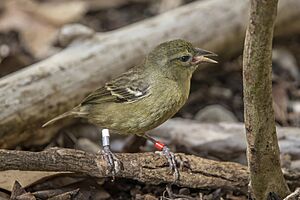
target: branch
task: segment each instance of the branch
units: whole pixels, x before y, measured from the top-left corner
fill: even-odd
[[[281,197],[288,196],[289,190],[284,179],[280,164],[280,156],[275,124],[275,119],[272,104],[272,50],[273,30],[276,17],[278,0],[260,1],[262,0],[251,0],[250,17],[249,23],[246,34],[244,51],[243,66],[244,100],[246,136],[248,145],[247,149],[248,165],[250,170],[251,192],[254,198],[258,200],[266,199],[270,193],[275,193]]]
[[[33,171],[44,171],[67,172],[72,172],[84,175],[99,178],[108,177],[112,176],[107,173],[107,168],[106,161],[98,154],[93,154],[82,151],[71,149],[53,148],[40,152],[35,152],[8,150],[0,150],[0,171],[10,170]],[[191,155],[187,155],[180,153],[174,155],[184,163],[180,169],[180,179],[176,184],[183,187],[206,189],[208,188],[213,189],[222,188],[231,189],[237,191],[246,192],[248,184],[248,174],[247,167],[236,163],[215,161],[202,158]],[[116,155],[123,164],[124,168],[116,177],[132,179],[148,184],[156,185],[163,183],[173,183],[173,176],[170,171],[168,162],[165,158],[154,153],[139,153],[131,154],[121,153]],[[300,187],[300,174],[295,172],[285,171],[285,177],[288,183],[293,187]]]
[[[107,33],[99,33],[71,46],[59,53],[43,61],[0,79],[0,94],[6,94],[0,96],[0,148],[12,148],[25,142],[38,145],[46,142],[68,121],[63,121],[45,129],[40,129],[43,123],[78,104],[84,96],[118,74],[124,71],[140,60],[149,50],[162,41],[178,38],[184,38],[203,48],[211,50],[225,57],[235,55],[242,47],[247,17],[248,2],[237,0],[213,0],[195,2],[150,19]],[[281,12],[278,17],[278,35],[287,35],[300,32],[300,14],[299,10],[300,0],[283,0],[280,8]],[[210,12],[213,8],[214,12]]]
[[[101,156],[81,151],[78,150],[54,148],[40,152],[17,151],[7,150],[0,150],[0,170],[47,171],[66,171],[85,174],[90,176],[99,178],[111,176],[107,172],[107,166],[105,161]],[[180,179],[177,184],[181,186],[193,188],[230,188],[236,190],[241,190],[245,189],[248,183],[248,175],[246,167],[236,163],[213,161],[190,155],[180,154],[176,154],[176,157],[183,161],[184,165],[180,172]],[[145,153],[127,154],[115,154],[123,164],[124,169],[115,176],[119,177],[137,180],[141,182],[152,184],[169,183],[173,182],[173,176],[168,166],[166,159],[159,155],[154,153]]]

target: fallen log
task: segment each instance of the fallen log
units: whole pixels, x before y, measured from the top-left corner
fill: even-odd
[[[145,54],[159,42],[176,38],[184,38],[203,48],[216,52],[223,57],[229,57],[240,51],[242,47],[247,16],[248,1],[232,0],[212,0],[192,3],[155,17],[111,32],[95,34],[81,42],[70,46],[61,52],[43,61],[0,79],[0,129],[0,148],[13,148],[17,145],[24,143],[31,144],[41,144],[48,140],[64,125],[66,121],[57,124],[44,129],[40,129],[43,123],[74,106],[88,93],[101,85],[108,80],[140,61]],[[277,35],[288,35],[300,32],[300,2],[296,0],[284,0],[279,6],[277,25]]]
[[[219,123],[199,123],[198,121],[179,118],[169,120],[149,133],[153,136],[161,138],[161,140],[189,148],[193,149],[194,152],[201,152],[222,160],[233,160],[237,157],[240,157],[242,153],[246,159],[246,141],[244,123],[227,123],[223,122]],[[281,154],[289,154],[293,160],[300,160],[300,128],[292,127],[277,127],[277,133]]]

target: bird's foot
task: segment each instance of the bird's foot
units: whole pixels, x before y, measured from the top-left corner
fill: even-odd
[[[173,174],[174,178],[174,182],[177,182],[179,180],[180,176],[180,174],[176,164],[176,158],[173,152],[171,152],[169,148],[164,144],[156,140],[146,133],[144,135],[145,138],[150,140],[154,145],[156,149],[160,150],[159,154],[165,156],[167,158],[169,165],[170,169],[174,172]],[[179,164],[181,162],[180,160]]]
[[[110,146],[104,146],[102,152],[103,155],[105,160],[106,160],[108,167],[108,173],[111,174],[112,174],[113,178],[122,168],[122,164],[118,158],[113,154],[109,147]]]
[[[174,178],[175,182],[179,180],[180,176],[179,171],[177,167],[176,160],[176,158],[173,152],[171,152],[169,148],[166,146],[165,145],[159,153],[161,155],[165,156],[168,161],[170,169],[172,170]]]
[[[110,142],[109,138],[110,138],[109,130],[107,129],[103,129],[102,132],[102,144],[103,148],[102,152],[105,160],[106,160],[108,167],[108,173],[113,175],[113,179],[117,173],[123,168],[123,166],[120,160],[114,155],[110,149]]]

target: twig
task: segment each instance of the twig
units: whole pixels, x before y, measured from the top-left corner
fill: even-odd
[[[297,188],[294,192],[290,194],[286,197],[285,196],[284,200],[299,200],[300,198],[300,188]]]

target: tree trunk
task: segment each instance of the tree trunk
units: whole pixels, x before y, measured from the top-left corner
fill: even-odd
[[[270,0],[266,1],[258,0],[251,0],[250,19],[246,34],[244,51],[243,68],[245,119],[246,132],[248,145],[247,152],[248,164],[250,171],[250,181],[251,192],[254,198],[258,200],[266,200],[270,192],[274,192],[282,198],[288,195],[289,190],[284,180],[280,165],[278,141],[277,140],[274,115],[272,104],[272,47],[273,31],[277,10],[277,0]]]

